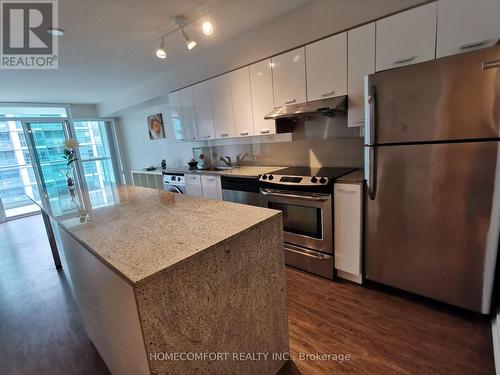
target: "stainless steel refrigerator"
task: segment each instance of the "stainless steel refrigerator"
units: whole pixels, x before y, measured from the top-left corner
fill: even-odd
[[[368,279],[474,311],[488,314],[490,310],[500,228],[500,46],[373,74],[365,79],[366,104],[365,167],[367,185],[365,221],[365,275]]]

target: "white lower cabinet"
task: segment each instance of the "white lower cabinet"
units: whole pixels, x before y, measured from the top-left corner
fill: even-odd
[[[202,187],[201,176],[196,174],[185,174],[186,192],[187,195],[191,196],[195,196],[202,197],[203,195]]]
[[[209,199],[222,200],[222,196],[221,181],[220,176],[214,175],[186,174],[185,173],[186,191],[186,195],[192,196],[203,197]]]
[[[334,185],[334,243],[335,265],[338,276],[358,283],[362,282],[362,184],[338,183]]]
[[[201,175],[201,183],[202,187],[203,197],[209,199],[222,200],[221,180],[220,176],[208,175]]]

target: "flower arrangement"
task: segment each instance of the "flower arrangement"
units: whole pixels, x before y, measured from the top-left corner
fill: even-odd
[[[83,210],[77,196],[75,184],[72,173],[72,164],[79,159],[77,158],[76,150],[79,146],[79,142],[75,139],[70,138],[64,141],[65,146],[62,157],[67,160],[67,168],[65,173],[67,184],[68,191],[70,195],[71,200],[80,213],[79,221],[83,223],[90,220],[87,214]]]
[[[67,163],[67,169],[65,174],[67,178],[68,182],[68,186],[69,184],[69,180],[72,180],[71,173],[71,164],[76,161],[78,160],[76,153],[76,150],[79,146],[79,142],[75,139],[70,138],[66,140],[65,140],[64,144],[65,146],[63,158],[66,159]],[[74,186],[74,181],[73,184]]]

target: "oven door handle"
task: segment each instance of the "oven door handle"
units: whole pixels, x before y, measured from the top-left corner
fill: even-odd
[[[330,198],[331,197],[327,195],[321,196],[312,196],[295,194],[281,193],[273,192],[265,190],[261,190],[261,194],[263,195],[281,197],[291,198],[304,200],[320,202],[327,202]]]
[[[292,246],[287,246],[287,244],[284,245],[285,250],[290,251],[297,254],[309,257],[316,259],[324,260],[328,259],[332,257],[331,255],[323,254],[322,254],[305,249],[297,249],[290,247]]]

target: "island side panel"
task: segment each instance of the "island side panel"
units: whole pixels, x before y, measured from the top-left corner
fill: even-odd
[[[59,226],[59,233],[62,241],[63,249],[73,288],[73,293],[87,333],[93,343],[109,369],[113,374],[134,375],[150,374],[147,358],[134,295],[133,287],[125,281],[92,254],[63,229]]]
[[[265,361],[234,360],[233,353],[283,353],[288,352],[287,302],[281,216],[280,214],[209,249],[185,263],[168,270],[136,287],[136,297],[152,374],[275,374],[286,362],[282,359],[272,359],[270,354]],[[167,360],[165,354],[188,353],[230,353],[223,360],[179,361]],[[196,234],[191,238],[196,242]]]

